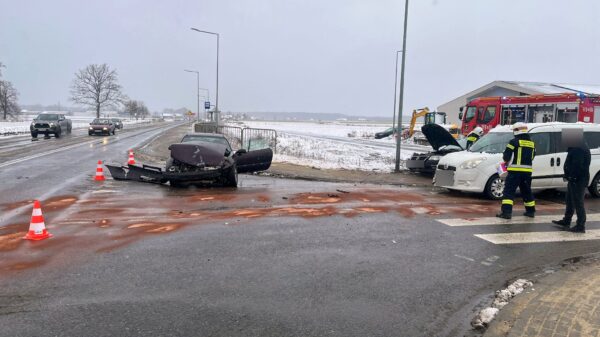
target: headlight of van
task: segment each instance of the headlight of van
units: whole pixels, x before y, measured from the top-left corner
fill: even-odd
[[[487,159],[488,158],[482,157],[481,158],[477,158],[468,160],[462,163],[461,162],[460,168],[463,169],[471,169],[475,168],[481,164],[481,163]]]
[[[432,156],[427,160],[434,161],[439,161],[441,158],[441,156]]]

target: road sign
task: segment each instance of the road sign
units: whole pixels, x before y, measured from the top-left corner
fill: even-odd
[[[210,109],[210,103],[209,101],[205,101],[204,104],[205,109]]]

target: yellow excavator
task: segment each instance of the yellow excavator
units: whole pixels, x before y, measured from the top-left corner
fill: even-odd
[[[413,136],[417,119],[424,116],[424,124],[446,124],[446,112],[437,112],[435,111],[431,112],[428,107],[424,107],[424,108],[413,110],[410,125],[407,136],[409,138]],[[458,138],[460,134],[458,126],[452,123],[448,129],[454,138]]]

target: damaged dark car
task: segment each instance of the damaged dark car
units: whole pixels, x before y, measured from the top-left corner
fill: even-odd
[[[226,137],[220,134],[198,133],[192,133],[184,136],[180,142],[169,146],[170,158],[167,162],[164,170],[158,167],[147,165],[138,166],[134,165],[122,166],[106,165],[115,180],[131,180],[164,184],[168,182],[171,186],[182,187],[193,185],[218,184],[222,186],[237,187],[238,183],[238,173],[247,173],[263,171],[270,167],[274,152],[269,148],[252,151],[241,149],[234,151]]]
[[[458,139],[457,141],[447,129],[437,124],[426,124],[421,129],[426,138],[433,149],[433,151],[425,153],[414,153],[406,162],[406,166],[410,171],[431,174],[435,172],[438,163],[441,157],[449,153],[454,152],[463,151],[466,147],[466,138]]]

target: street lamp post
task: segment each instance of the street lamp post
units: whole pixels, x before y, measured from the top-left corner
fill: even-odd
[[[409,0],[405,0],[404,24],[403,39],[402,55],[401,72],[400,87],[398,107],[398,120],[397,129],[398,135],[396,141],[396,147],[395,170],[396,173],[400,171],[400,156],[401,152],[402,120],[403,105],[404,83],[405,68],[406,50],[407,23],[408,17],[408,12]]]
[[[396,51],[395,73],[395,77],[394,94],[394,98],[393,115],[393,119],[392,128],[394,128],[396,123],[395,124],[396,116],[396,109],[397,89],[397,85],[398,79],[397,81],[398,71],[398,56],[401,51]]]
[[[219,99],[219,49],[220,37],[218,33],[200,30],[192,27],[191,30],[202,33],[214,35],[217,37],[217,47],[216,74],[216,96],[215,103],[216,123],[218,127],[219,119],[219,111],[218,107]]]
[[[205,98],[205,102],[210,102],[210,94],[209,89],[205,88],[199,88],[199,90],[201,90],[206,91],[206,95],[204,96]],[[205,118],[209,117],[208,116],[208,113],[206,107],[205,108]]]
[[[184,71],[192,73],[195,73],[197,76],[197,122],[201,121],[200,120],[200,96],[199,89],[200,91],[199,84],[199,71],[191,70],[184,69]]]

